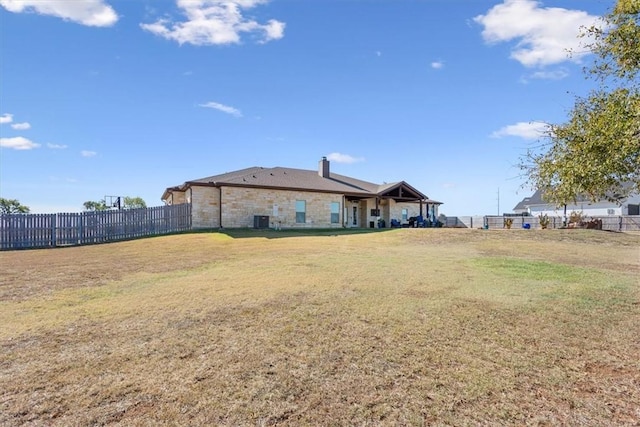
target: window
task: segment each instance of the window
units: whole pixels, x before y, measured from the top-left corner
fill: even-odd
[[[371,209],[370,211],[370,215],[375,217],[380,216],[380,209]]]
[[[615,210],[613,209],[608,209],[607,212],[608,215],[613,215],[615,214]]]
[[[408,209],[404,208],[402,210],[401,217],[402,221],[407,221],[408,219]]]
[[[296,200],[295,204],[296,210],[296,223],[305,223],[306,221],[306,201],[302,200]]]
[[[331,215],[330,219],[332,224],[336,224],[339,223],[339,214],[340,206],[339,202],[331,202]]]

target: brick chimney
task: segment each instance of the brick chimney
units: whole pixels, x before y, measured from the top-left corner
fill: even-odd
[[[329,178],[330,176],[330,162],[328,161],[326,157],[322,157],[322,158],[319,162],[318,172],[321,177],[325,178]]]

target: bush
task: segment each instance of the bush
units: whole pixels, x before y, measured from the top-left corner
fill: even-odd
[[[570,214],[569,219],[569,223],[572,223],[579,224],[583,223],[585,218],[582,211],[578,212],[573,210]]]
[[[550,222],[550,220],[547,214],[542,215],[541,213],[539,216],[538,215],[540,225],[542,229],[546,229],[548,226]]]

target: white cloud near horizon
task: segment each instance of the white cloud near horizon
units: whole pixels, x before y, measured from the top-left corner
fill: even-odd
[[[160,19],[150,24],[140,24],[140,28],[167,39],[176,41],[181,45],[187,43],[195,45],[219,45],[240,43],[242,34],[258,35],[258,43],[264,43],[284,37],[285,23],[272,19],[265,24],[261,24],[244,16],[244,11],[268,2],[268,0],[177,0],[177,5],[182,11],[186,18],[184,22],[174,22],[166,18]]]
[[[26,122],[22,122],[24,123],[16,123],[11,125],[12,128],[16,130],[27,130],[31,128],[31,127],[30,123]]]
[[[504,0],[504,2],[493,7],[484,15],[479,15],[474,18],[475,22],[483,26],[482,36],[485,42],[490,44],[517,41],[511,52],[511,57],[526,67],[542,67],[567,61],[580,62],[581,58],[589,53],[579,36],[582,28],[600,23],[600,18],[579,10],[572,10],[561,8],[543,7],[539,1],[533,0]]]
[[[21,137],[12,137],[8,138],[0,138],[0,147],[18,150],[29,150],[40,147],[40,144],[35,143],[27,138]]]
[[[0,124],[4,124],[11,123],[13,120],[13,115],[8,113],[6,113],[1,116],[0,117]]]
[[[535,140],[545,136],[545,134],[549,129],[549,125],[543,122],[537,121],[531,122],[518,122],[518,123],[506,126],[492,133],[490,137],[496,138],[500,138],[508,136],[513,136],[531,140]]]
[[[93,157],[97,155],[97,152],[88,150],[82,150],[80,153],[82,157]]]
[[[9,11],[14,13],[33,12],[44,15],[50,15],[87,26],[104,27],[112,26],[118,21],[118,17],[114,9],[103,0],[84,0],[80,1],[58,0],[0,0],[0,5]]]
[[[204,104],[199,104],[200,107],[214,109],[231,115],[237,117],[241,117],[243,116],[240,110],[236,109],[236,108],[219,103],[215,102],[208,102]]]
[[[332,161],[336,163],[340,163],[349,164],[366,161],[363,157],[354,157],[350,155],[344,154],[338,152],[334,152],[327,155],[327,160]]]
[[[431,63],[431,68],[436,69],[440,69],[444,67],[444,62],[442,61],[435,61]]]

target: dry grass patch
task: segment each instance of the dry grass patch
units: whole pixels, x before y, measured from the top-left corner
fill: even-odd
[[[0,345],[0,424],[55,425],[634,425],[640,421],[640,342],[639,237],[591,231],[536,233],[405,229],[367,234],[311,236],[266,233],[229,236],[215,233],[173,236],[92,247],[0,253],[3,275],[0,284]]]

